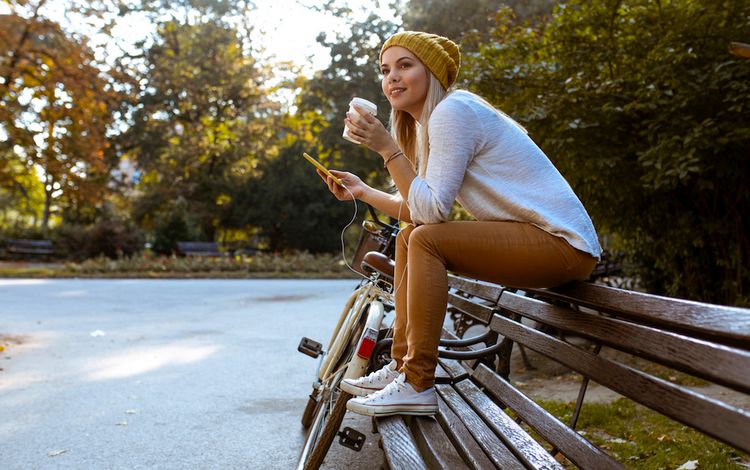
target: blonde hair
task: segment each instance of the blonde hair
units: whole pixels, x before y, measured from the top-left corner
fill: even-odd
[[[402,150],[411,163],[414,170],[421,177],[425,176],[429,151],[429,134],[428,125],[431,114],[440,102],[449,94],[433,73],[427,70],[429,82],[428,88],[419,122],[414,119],[408,112],[392,109],[390,119],[391,135]]]
[[[414,119],[408,112],[391,109],[390,120],[391,135],[410,162],[414,170],[421,178],[425,177],[429,154],[429,132],[428,125],[431,115],[440,102],[447,97],[450,92],[446,90],[432,72],[428,68],[429,85],[419,122]],[[525,133],[529,133],[523,126],[480,96],[475,95],[479,100],[509,120]]]

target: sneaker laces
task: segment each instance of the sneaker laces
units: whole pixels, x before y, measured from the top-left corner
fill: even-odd
[[[377,399],[381,397],[386,395],[390,396],[403,390],[406,388],[405,375],[403,372],[397,378],[381,390],[377,391],[371,395],[368,399]]]
[[[368,383],[372,383],[376,380],[384,380],[389,373],[396,372],[390,368],[391,362],[385,366],[377,371],[370,373],[365,379]]]

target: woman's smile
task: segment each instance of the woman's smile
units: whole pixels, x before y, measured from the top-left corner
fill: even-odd
[[[421,113],[428,90],[429,80],[429,72],[422,62],[410,51],[402,47],[395,46],[387,49],[383,54],[381,59],[382,85],[383,92],[395,110],[405,111],[418,119]]]

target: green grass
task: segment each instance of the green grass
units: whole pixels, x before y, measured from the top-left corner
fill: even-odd
[[[750,458],[745,454],[637,404],[627,399],[620,399],[610,403],[596,403],[584,404],[578,421],[577,430],[589,440],[606,451],[628,468],[649,470],[668,469],[675,469],[692,460],[698,460],[698,469],[728,469],[747,470],[750,465]],[[539,401],[540,405],[564,422],[569,422],[572,416],[575,404],[556,401]]]

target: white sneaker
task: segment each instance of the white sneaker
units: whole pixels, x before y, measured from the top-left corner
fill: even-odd
[[[340,386],[341,390],[356,396],[365,396],[380,390],[395,380],[400,375],[396,370],[396,361],[392,360],[391,362],[379,370],[358,379],[345,379],[341,381]]]
[[[405,379],[405,374],[402,373],[392,382],[384,388],[366,397],[353,398],[347,402],[347,410],[363,415],[379,417],[399,414],[406,415],[434,415],[438,409],[436,389],[432,387],[419,393]]]

